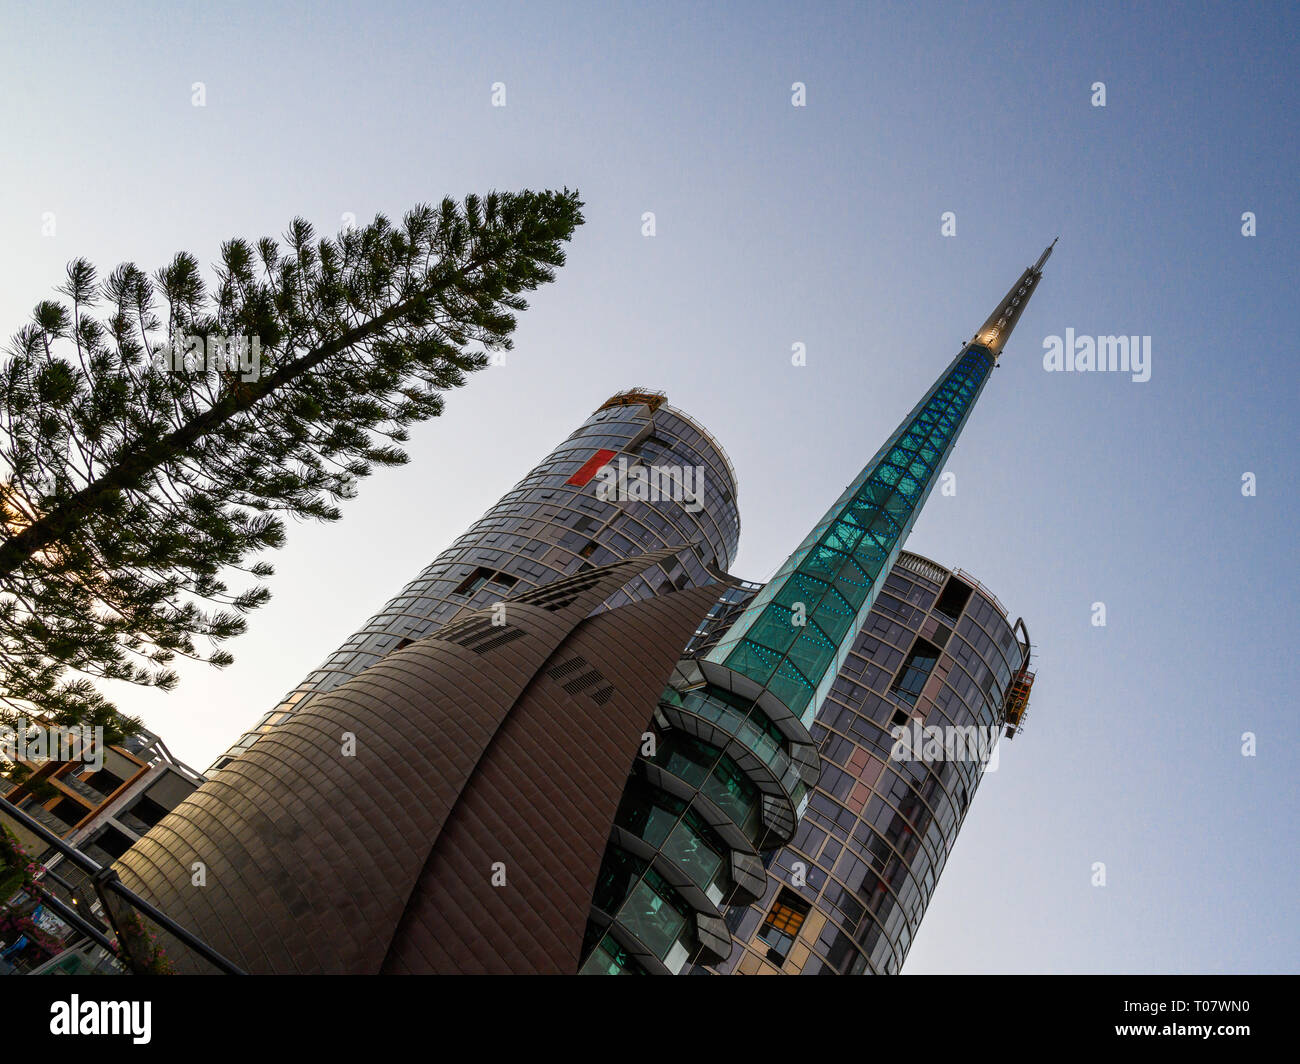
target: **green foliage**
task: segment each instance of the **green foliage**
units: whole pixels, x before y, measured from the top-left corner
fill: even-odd
[[[409,426],[440,414],[445,394],[487,363],[487,351],[507,348],[526,294],[552,279],[582,212],[576,192],[497,194],[416,207],[396,226],[384,218],[319,241],[306,221],[295,220],[281,242],[232,240],[223,246],[215,286],[209,289],[193,256],[182,252],[150,278],[133,264],[119,265],[103,281],[84,259],[70,263],[59,301],[43,301],[11,342],[0,370],[0,721],[37,709],[59,724],[103,724],[115,735],[132,728],[94,686],[106,678],[171,689],[177,656],[229,664],[223,643],[244,631],[248,612],[266,601],[271,567],[260,555],[284,542],[284,517],[332,521],[374,467],[403,464]],[[260,374],[206,363],[167,367],[157,352],[192,337],[260,340]]]
[[[18,869],[8,869],[0,868],[0,907],[4,906],[8,899],[24,886],[26,878],[23,872]]]
[[[25,888],[34,882],[35,877],[41,869],[13,835],[4,825],[0,825],[0,908],[19,888]]]
[[[175,975],[175,968],[158,939],[156,930],[133,911],[123,911],[117,915],[117,927],[119,934],[119,941],[114,953],[127,964],[133,975]]]

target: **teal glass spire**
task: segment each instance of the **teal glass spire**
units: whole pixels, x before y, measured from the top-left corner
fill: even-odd
[[[807,726],[827,693],[875,599],[881,577],[892,566],[1028,300],[1036,287],[1055,240],[1034,265],[1027,268],[985,323],[765,587],[753,599],[705,659],[744,676],[776,696]]]

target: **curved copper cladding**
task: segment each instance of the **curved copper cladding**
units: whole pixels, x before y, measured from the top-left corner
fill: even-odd
[[[384,973],[452,972],[575,973],[598,869],[621,794],[659,693],[667,682],[675,656],[716,597],[717,586],[689,589],[596,615],[577,627],[534,677],[497,732],[430,853],[383,966]],[[505,887],[488,888],[489,869],[499,861],[507,872]]]
[[[582,572],[505,602],[505,624],[493,624],[493,610],[481,610],[382,660],[273,729],[177,807],[115,866],[125,883],[249,971],[260,973],[493,972],[574,972],[603,849],[639,742],[681,649],[717,596],[717,584],[674,592],[588,616],[633,575],[685,549],[675,547]],[[204,970],[201,962],[172,939],[167,946],[182,970]]]

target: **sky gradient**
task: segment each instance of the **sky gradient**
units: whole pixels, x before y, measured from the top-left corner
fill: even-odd
[[[279,234],[296,214],[333,233],[344,221],[492,188],[578,187],[587,205],[566,266],[522,317],[510,357],[449,397],[445,416],[413,430],[410,465],[373,476],[334,526],[295,525],[274,557],[273,602],[253,615],[228,670],[186,669],[177,692],[114,691],[184,758],[202,769],[612,393],[637,384],[659,389],[719,437],[739,471],[742,530],[737,576],[763,580],[776,569],[1043,247],[1061,241],[949,463],[958,494],[932,497],[906,548],[973,573],[1029,625],[1039,676],[1024,730],[980,789],[905,967],[906,972],[1296,971],[1298,658],[1286,625],[1296,602],[1297,197],[1297,9],[1292,5],[715,5],[404,5],[212,5],[199,12],[126,3],[105,10],[8,4],[0,50],[0,333],[12,335],[76,256],[155,269],[183,248],[211,264],[223,239]],[[1074,332],[1151,336],[1152,378],[1044,372],[1043,338]],[[942,212],[956,212],[956,237],[940,236]],[[792,83],[807,84],[807,107],[791,106]],[[1257,735],[1257,757],[1241,756],[1242,733]],[[506,107],[491,107],[492,83],[506,84]],[[1242,236],[1244,211],[1256,213],[1258,236]],[[1091,625],[1093,602],[1106,603],[1107,626]],[[791,366],[793,343],[806,344],[807,366]],[[1245,471],[1258,477],[1257,497],[1240,492]],[[1091,885],[1096,861],[1106,862],[1106,887]],[[641,236],[645,211],[655,212],[656,236]]]

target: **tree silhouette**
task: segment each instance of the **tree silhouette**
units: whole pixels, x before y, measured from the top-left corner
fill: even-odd
[[[308,223],[296,218],[283,238],[224,243],[214,287],[206,287],[194,256],[182,252],[150,278],[132,263],[118,266],[103,282],[85,259],[70,263],[59,301],[43,301],[11,342],[0,370],[0,723],[36,711],[61,724],[101,724],[114,736],[131,726],[95,686],[100,677],[171,689],[177,656],[226,665],[233,659],[220,645],[245,630],[245,614],[267,600],[271,566],[258,555],[283,543],[285,516],[331,521],[373,467],[404,464],[408,426],[440,414],[444,395],[489,361],[487,352],[508,349],[525,294],[552,280],[582,214],[578,194],[567,190],[492,194],[416,207],[395,227],[385,217],[319,241]]]

